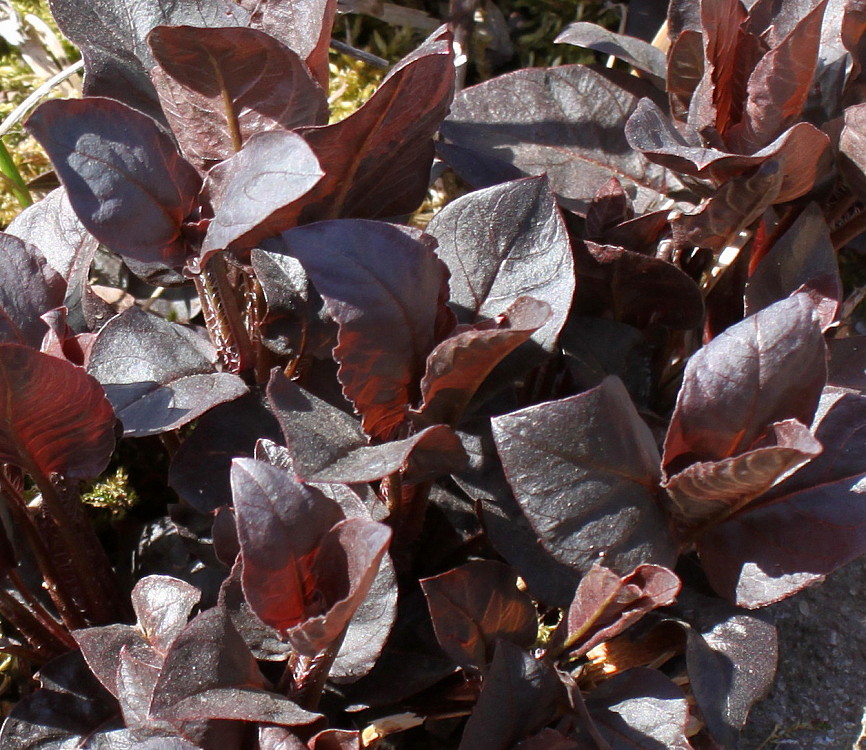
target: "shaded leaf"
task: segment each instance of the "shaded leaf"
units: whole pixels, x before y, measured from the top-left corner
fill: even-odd
[[[280,430],[277,421],[256,394],[250,393],[233,401],[218,405],[203,415],[197,424],[196,430],[185,440],[173,457],[169,470],[168,484],[182,497],[200,512],[209,513],[221,506],[231,504],[230,468],[233,457],[253,457],[256,441],[261,438],[280,440]]]
[[[446,114],[452,97],[455,77],[450,32],[439,30],[420,47],[391,69],[374,94],[354,113],[340,122],[318,128],[305,128],[300,130],[318,159],[325,177],[299,204],[300,223],[344,217],[367,218],[399,216],[414,211],[425,198],[434,150],[432,138]]]
[[[98,476],[106,466],[114,448],[114,413],[99,383],[80,368],[65,361],[17,344],[0,344],[0,400],[5,406],[0,425],[0,462],[8,463],[44,477],[57,473],[69,479],[88,479]]]
[[[526,174],[548,174],[553,189],[571,209],[583,214],[599,186],[616,176],[633,200],[636,212],[644,212],[665,199],[672,185],[667,172],[628,147],[622,129],[641,98],[596,72],[583,66],[568,65],[549,69],[525,69],[504,75],[461,91],[440,131],[449,142],[513,164]]]
[[[456,425],[477,389],[497,364],[543,326],[550,317],[550,308],[546,303],[527,297],[521,297],[493,321],[495,328],[483,323],[459,332],[440,343],[428,357],[426,370],[421,386],[423,402],[417,411],[422,422]]]
[[[459,434],[469,457],[469,467],[454,477],[463,490],[480,505],[483,527],[493,547],[524,579],[533,597],[549,606],[567,607],[572,598],[579,579],[579,573],[554,557],[541,543],[514,496],[510,485],[506,481],[491,430],[489,417],[477,417],[462,425]]]
[[[172,430],[190,422],[218,404],[233,400],[249,391],[241,378],[230,373],[215,372],[216,350],[208,341],[190,329],[164,320],[133,307],[110,321],[99,333],[90,356],[88,370],[102,385],[124,427],[124,435],[138,437]]]
[[[699,328],[704,318],[704,306],[701,291],[690,277],[674,265],[662,259],[648,256],[617,247],[601,245],[588,241],[576,247],[575,254],[578,275],[581,280],[581,298],[577,303],[588,306],[594,304],[596,309],[586,311],[600,313],[608,309],[618,321],[641,329],[653,324],[660,324],[679,329]]]
[[[586,237],[593,240],[600,240],[606,231],[634,217],[630,204],[620,182],[616,177],[612,177],[596,193],[587,211],[586,220]]]
[[[140,0],[131,7],[117,0],[96,0],[83,5],[75,0],[50,0],[51,12],[62,32],[82,53],[85,63],[84,93],[88,96],[105,96],[121,101],[151,116],[162,117],[157,97],[147,73],[155,64],[145,40],[149,31],[159,25],[188,25],[200,27],[221,27],[247,24],[248,15],[239,5],[229,0],[206,0],[194,3],[166,3],[159,0]]]
[[[663,88],[666,75],[666,66],[665,55],[661,50],[638,38],[612,32],[594,23],[576,22],[568,25],[555,39],[554,43],[565,43],[590,49],[608,55],[614,56],[643,72],[649,73],[653,82]]]
[[[459,747],[464,750],[483,747],[487,750],[509,750],[519,741],[535,732],[552,718],[557,704],[564,699],[565,689],[554,669],[548,663],[538,660],[507,640],[499,640],[488,672],[482,685],[482,691],[465,727]]]
[[[291,227],[295,212],[292,204],[313,188],[324,177],[314,154],[303,138],[292,132],[274,131],[253,134],[240,152],[210,170],[208,186],[216,179],[216,194],[213,198],[214,217],[209,225],[202,248],[202,259],[217,249],[249,249],[265,238]]]
[[[485,671],[492,658],[497,640],[502,639],[526,649],[534,643],[537,633],[537,617],[535,607],[529,596],[517,588],[517,575],[510,567],[493,560],[479,560],[470,562],[437,576],[421,579],[420,583],[427,601],[437,639],[445,652],[459,665]]]
[[[0,728],[0,742],[6,750],[56,750],[81,744],[86,738],[94,739],[94,733],[103,728],[111,726],[111,721],[120,714],[117,703],[90,672],[80,652],[74,651],[50,662],[37,675],[42,688],[19,700]]]
[[[619,573],[627,574],[638,564],[648,562],[671,565],[675,554],[665,520],[657,505],[657,485],[660,471],[657,447],[646,424],[640,419],[619,378],[609,377],[600,386],[577,396],[543,404],[493,418],[493,433],[505,472],[517,498],[543,544],[558,560],[585,574],[599,559]]]
[[[377,222],[355,220],[323,222],[285,232],[280,239],[267,242],[263,248],[271,252],[284,252],[298,259],[325,301],[329,314],[340,326],[338,344],[332,355],[340,365],[338,375],[344,393],[362,416],[365,432],[375,437],[387,437],[404,419],[407,406],[417,401],[416,384],[422,375],[426,358],[433,346],[439,296],[447,275],[446,267],[433,253],[431,241],[418,231]]]
[[[314,80],[298,54],[264,32],[249,28],[197,28],[189,26],[162,26],[154,29],[147,38],[153,55],[160,67],[151,72],[167,118],[187,159],[204,171],[240,150],[252,134],[274,130],[291,130],[300,126],[326,124],[328,109],[326,95]]]
[[[467,459],[457,436],[444,425],[430,427],[407,438],[370,446],[358,422],[348,414],[304,391],[275,369],[268,384],[268,398],[285,436],[296,476],[306,481],[328,483],[355,483],[375,481],[404,468],[409,481],[419,481],[462,469]]]
[[[741,729],[753,704],[765,696],[772,684],[778,657],[778,645],[775,627],[765,621],[718,600],[692,593],[679,603],[685,605],[688,637],[686,655],[690,686],[707,727],[714,738],[723,746],[736,746]]]
[[[689,712],[686,699],[679,687],[657,670],[645,668],[635,668],[606,680],[587,697],[586,704],[601,736],[617,750],[692,750],[685,733]]]
[[[811,202],[764,257],[750,276],[745,295],[746,313],[751,314],[794,293],[803,286],[812,287],[816,282],[828,280],[820,285],[820,290],[829,289],[831,307],[836,308],[843,296],[838,264],[827,224],[819,207]],[[822,327],[826,328],[832,321],[822,317]]]
[[[471,193],[452,201],[432,219],[426,231],[438,240],[438,253],[450,269],[451,304],[456,308],[459,322],[474,323],[481,317],[493,318],[524,295],[550,304],[551,318],[545,327],[533,335],[533,339],[546,348],[551,349],[567,316],[574,290],[574,273],[568,234],[545,176],[515,181]]]
[[[116,101],[97,97],[78,100],[52,100],[43,103],[27,121],[27,127],[45,149],[65,186],[76,214],[90,233],[117,253],[145,263],[160,263],[168,267],[181,266],[188,252],[181,230],[182,223],[194,209],[201,181],[194,169],[180,157],[168,135],[150,118]]]
[[[632,573],[623,577],[598,564],[594,564],[581,580],[567,615],[567,630],[566,647],[576,648],[571,658],[583,655],[597,645],[619,634],[653,609],[673,603],[681,588],[680,580],[671,570],[657,565],[639,565]]]
[[[66,284],[60,274],[49,266],[38,248],[9,234],[0,233],[0,256],[4,260],[0,269],[0,341],[24,344],[38,349],[48,328],[41,318],[42,314],[63,305],[66,289]]]
[[[141,633],[129,625],[116,624],[78,630],[73,633],[90,670],[112,695],[119,698],[118,673],[121,651],[125,651],[128,655],[141,661],[153,663],[158,670],[160,658],[153,651]]]
[[[243,687],[217,687],[198,692],[182,699],[159,712],[160,717],[173,721],[197,721],[213,719],[232,720],[247,722],[261,722],[289,726],[297,726],[310,724],[319,719],[322,715],[304,710],[294,702],[280,695],[268,691]]]
[[[864,459],[862,432],[866,419],[866,398],[853,394],[828,394],[829,408],[820,407],[821,418],[813,428],[816,438],[824,447],[823,453],[739,514],[706,532],[699,541],[698,549],[704,569],[716,591],[738,605],[753,608],[778,601],[815,582],[866,551],[866,517],[862,495],[866,470]]]
[[[768,307],[724,331],[689,359],[664,447],[664,464],[668,473],[696,460],[719,460],[748,450],[767,430],[771,424],[791,419],[810,424],[826,378],[826,348],[811,304],[801,293]]]

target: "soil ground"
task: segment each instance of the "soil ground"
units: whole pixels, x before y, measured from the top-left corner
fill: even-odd
[[[762,610],[777,627],[780,634],[780,662],[775,685],[766,700],[754,707],[741,740],[741,750],[866,750],[866,640],[866,558],[861,558],[829,577],[823,584],[807,590],[790,599]]]

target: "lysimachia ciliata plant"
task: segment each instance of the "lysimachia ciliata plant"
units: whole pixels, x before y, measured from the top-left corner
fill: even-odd
[[[734,747],[750,708],[772,682],[777,656],[775,630],[751,611],[794,594],[866,551],[866,350],[849,325],[838,259],[859,253],[866,196],[865,9],[861,1],[674,0],[655,45],[580,22],[565,29],[559,40],[618,57],[623,67],[569,65],[518,70],[456,92],[453,34],[445,25],[390,70],[373,96],[348,118],[328,124],[328,53],[336,0],[201,0],[195,3],[52,0],[56,23],[84,55],[84,98],[44,102],[26,124],[51,159],[62,186],[20,215],[0,238],[0,346],[2,531],[0,542],[2,649],[36,672],[0,730],[3,749],[331,750],[367,747],[585,750]],[[127,445],[168,468],[161,494],[143,500],[144,518],[98,530],[80,498],[82,482],[99,477]],[[468,186],[421,230],[408,223],[428,192],[434,160]],[[132,278],[123,311],[93,289],[94,260],[120,259]]]

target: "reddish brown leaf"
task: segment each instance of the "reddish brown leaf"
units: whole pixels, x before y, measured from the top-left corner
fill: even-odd
[[[150,33],[148,40],[153,56],[161,67],[151,72],[167,118],[187,159],[203,171],[240,150],[252,134],[277,129],[289,130],[306,125],[321,125],[327,122],[327,99],[320,86],[311,78],[309,70],[296,53],[266,33],[250,28],[196,28],[189,26],[159,26]]]
[[[0,428],[0,462],[13,464],[28,472],[47,477],[55,472],[69,479],[88,479],[97,476],[106,466],[114,448],[114,413],[99,383],[80,368],[69,363],[18,344],[0,344],[0,401],[4,406]]]
[[[503,313],[494,320],[495,329],[483,323],[460,332],[440,343],[428,357],[426,372],[421,384],[423,402],[418,412],[423,423],[456,425],[474,393],[494,367],[506,356],[546,323],[550,316],[550,305],[528,297],[520,297]]]
[[[567,630],[566,647],[575,649],[573,657],[581,656],[597,645],[617,635],[636,622],[648,612],[658,607],[673,604],[682,586],[679,579],[670,569],[656,565],[640,565],[625,578],[598,564],[594,564],[581,581],[567,615]]]
[[[444,650],[459,666],[485,670],[492,659],[496,640],[503,639],[527,649],[535,640],[537,635],[537,615],[531,598],[517,588],[517,576],[513,569],[497,561],[472,561],[438,576],[422,579],[420,583],[427,601],[437,639]]]

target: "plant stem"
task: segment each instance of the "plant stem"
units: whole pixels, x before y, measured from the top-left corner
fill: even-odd
[[[13,159],[2,140],[0,140],[0,172],[6,177],[10,184],[11,191],[18,201],[22,208],[26,208],[33,204],[33,200],[28,188],[15,164]]]
[[[313,657],[306,656],[294,653],[287,663],[285,672],[279,686],[296,704],[309,711],[316,711],[326,682],[335,659],[339,651],[348,628],[348,624],[336,640],[323,651]]]

